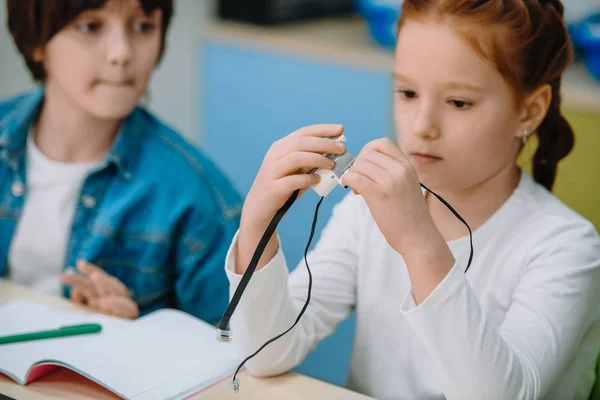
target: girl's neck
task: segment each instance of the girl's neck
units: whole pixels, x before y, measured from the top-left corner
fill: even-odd
[[[435,192],[447,201],[469,225],[473,232],[486,222],[508,199],[513,193],[520,181],[521,171],[516,165],[511,165],[504,168],[491,177],[477,185],[461,191],[451,192]],[[445,240],[450,241],[469,234],[464,224],[454,216],[450,210],[432,195],[428,193],[426,198],[430,212],[435,223]]]
[[[68,163],[76,163],[101,161],[109,151],[120,126],[121,120],[104,120],[93,116],[76,106],[58,89],[46,87],[45,97],[39,117],[33,128],[34,140],[38,148],[49,158],[56,161]]]

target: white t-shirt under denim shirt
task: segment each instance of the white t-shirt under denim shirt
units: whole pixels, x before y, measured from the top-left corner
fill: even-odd
[[[468,235],[448,243],[457,261],[454,267],[434,291],[417,307],[415,303],[409,277],[403,258],[387,244],[362,197],[350,194],[337,206],[315,249],[307,258],[313,274],[312,300],[298,326],[287,335],[273,343],[247,364],[248,371],[259,376],[279,374],[299,364],[318,342],[333,332],[339,323],[356,310],[356,332],[347,387],[379,399],[557,399],[587,399],[595,378],[594,367],[600,346],[600,239],[594,226],[562,203],[524,171],[517,189],[499,210],[474,233],[474,260],[468,272],[464,273],[470,251]],[[235,345],[243,357],[251,354],[267,340],[284,331],[292,325],[307,296],[308,276],[303,262],[289,275],[281,247],[274,259],[254,275],[231,322]],[[234,274],[236,238],[231,246],[226,267],[233,294],[242,276]]]
[[[26,163],[26,187],[14,187],[13,191],[21,191],[26,196],[24,207],[9,249],[8,268],[8,280],[51,294],[61,295],[62,291],[60,276],[64,266],[66,250],[74,214],[83,182],[90,172],[101,164],[101,162],[83,163],[64,163],[51,160],[38,149],[30,132],[27,140]]]

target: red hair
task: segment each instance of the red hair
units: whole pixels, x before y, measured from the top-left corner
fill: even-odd
[[[552,100],[547,114],[537,130],[539,145],[533,160],[533,174],[536,181],[551,190],[555,179],[558,162],[572,150],[574,143],[573,130],[562,114],[560,90],[562,74],[573,58],[573,51],[564,20],[564,9],[560,0],[404,0],[398,27],[398,33],[407,20],[435,19],[448,23],[484,58],[494,63],[497,69],[514,91],[517,104],[527,94],[546,84],[552,88]]]

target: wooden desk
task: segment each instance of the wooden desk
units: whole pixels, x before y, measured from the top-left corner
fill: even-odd
[[[228,380],[223,381],[192,397],[195,400],[225,400],[229,399],[242,400],[258,399],[263,400],[284,398],[288,400],[299,399],[346,399],[353,400],[368,399],[368,397],[301,375],[290,373],[278,377],[266,379],[257,379],[244,372],[240,375],[241,385],[241,390],[237,395],[229,388]],[[21,400],[95,399],[104,400],[120,399],[111,392],[96,384],[69,370],[62,369],[26,386],[21,386],[4,376],[0,374],[0,393]],[[0,304],[17,299],[25,299],[42,303],[54,307],[65,309],[82,309],[62,298],[45,295],[0,279]]]

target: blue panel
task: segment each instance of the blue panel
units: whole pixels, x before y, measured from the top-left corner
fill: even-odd
[[[201,124],[204,149],[231,178],[243,194],[247,193],[260,166],[264,155],[273,142],[303,126],[321,123],[344,123],[349,149],[355,155],[368,141],[391,134],[391,99],[392,87],[390,74],[310,61],[299,57],[286,56],[220,44],[206,44],[201,48],[202,76],[201,82],[203,111]],[[295,371],[338,385],[344,385],[347,373],[354,328],[354,316],[340,325],[335,334],[323,341]],[[310,189],[292,208],[282,221],[279,230],[288,264],[292,270],[302,258],[318,196]],[[338,187],[322,203],[314,243],[331,214],[331,209],[347,192]]]

